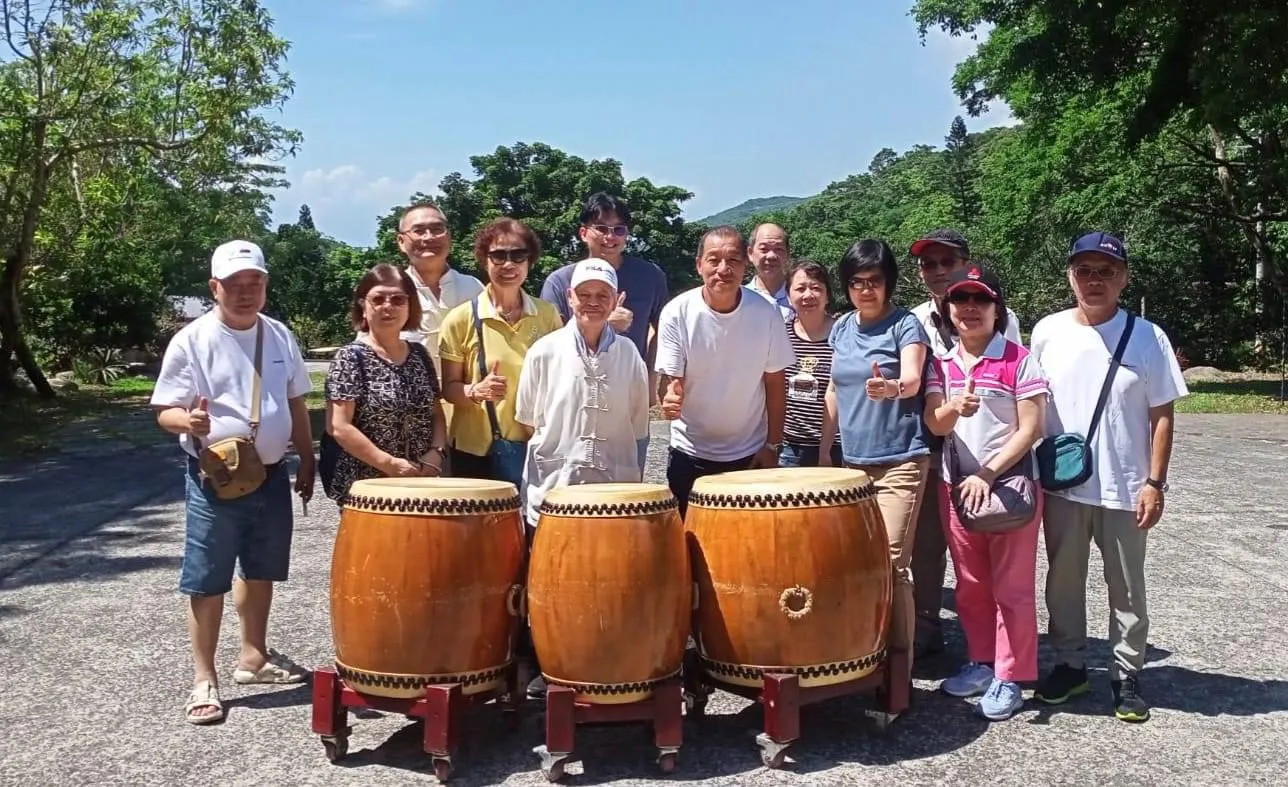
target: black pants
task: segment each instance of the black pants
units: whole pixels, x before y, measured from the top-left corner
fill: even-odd
[[[669,452],[667,471],[668,486],[677,500],[679,512],[682,518],[685,516],[689,497],[696,480],[702,477],[727,472],[749,469],[756,454],[734,461],[719,462],[699,458],[670,447]]]
[[[451,474],[455,477],[473,478],[493,480],[491,461],[489,456],[480,456],[465,452],[453,447],[450,452]]]

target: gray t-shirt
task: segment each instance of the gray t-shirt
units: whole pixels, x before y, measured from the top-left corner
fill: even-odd
[[[618,291],[626,293],[625,307],[633,312],[634,316],[630,329],[624,334],[638,350],[641,358],[647,359],[648,329],[650,325],[656,326],[663,307],[669,299],[669,290],[665,274],[658,265],[640,258],[624,255],[621,266],[617,269]],[[540,298],[555,306],[566,323],[572,320],[572,312],[568,303],[567,294],[576,263],[570,263],[551,273],[544,282]]]

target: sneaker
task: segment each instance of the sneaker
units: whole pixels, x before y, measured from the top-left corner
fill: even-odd
[[[526,689],[527,697],[531,699],[544,699],[547,692],[547,685],[544,677],[539,674],[530,681]]]
[[[1014,682],[995,678],[991,683],[979,704],[978,709],[982,716],[990,720],[997,721],[1008,719],[1023,706],[1024,700],[1020,686]]]
[[[945,680],[940,687],[948,695],[961,698],[970,697],[984,693],[994,681],[994,672],[991,666],[975,662],[969,662],[954,676]]]
[[[1072,698],[1090,692],[1090,686],[1085,668],[1079,669],[1061,663],[1055,667],[1034,693],[1034,697],[1049,705],[1057,705],[1065,702]]]
[[[1121,720],[1131,722],[1144,722],[1150,718],[1150,708],[1139,692],[1138,678],[1134,675],[1129,674],[1119,681],[1111,681],[1114,700],[1114,716]]]

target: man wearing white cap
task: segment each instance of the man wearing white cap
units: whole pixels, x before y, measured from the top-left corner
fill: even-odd
[[[231,677],[238,684],[285,684],[305,681],[307,672],[265,644],[274,583],[287,580],[293,525],[290,476],[285,457],[289,444],[299,448],[299,464],[294,488],[306,504],[313,492],[315,465],[305,396],[312,388],[297,341],[285,325],[259,313],[265,304],[268,274],[262,250],[252,242],[237,240],[219,246],[212,255],[210,287],[217,306],[178,332],[167,347],[151,401],[161,427],[177,435],[186,455],[186,535],[179,590],[190,598],[188,624],[194,663],[194,687],[184,708],[188,723],[207,724],[223,718],[215,656],[225,595],[231,588],[241,625],[240,655]],[[249,442],[265,469],[262,479],[238,497],[217,494],[215,485],[222,482],[218,463],[211,463],[210,446],[237,437]],[[216,476],[203,472],[200,458],[203,454]],[[240,569],[234,586],[234,566]]]
[[[536,340],[525,357],[517,391],[516,419],[535,430],[528,447],[525,475],[528,525],[535,526],[544,493],[557,486],[573,484],[641,481],[643,471],[636,452],[637,441],[649,435],[649,376],[644,361],[629,340],[606,325],[617,303],[617,277],[612,265],[598,257],[577,262],[567,294],[573,319],[556,331]]]

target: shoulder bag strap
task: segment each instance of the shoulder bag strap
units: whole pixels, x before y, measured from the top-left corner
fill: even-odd
[[[1135,314],[1128,312],[1124,330],[1116,348],[1103,384],[1086,439],[1087,444],[1091,443],[1106,405],[1111,388],[1112,381],[1119,367],[1134,326]]]
[[[261,416],[263,340],[264,328],[263,329],[264,319],[261,315],[257,322],[257,326],[253,373],[253,379],[252,400],[250,416],[250,438],[253,443],[256,438]]]
[[[484,334],[478,307],[478,298],[471,299],[471,307],[474,325],[478,343],[477,363],[480,382],[488,375],[485,349]],[[489,419],[493,440],[501,440],[501,433],[494,405],[491,401],[486,401],[484,405]]]

